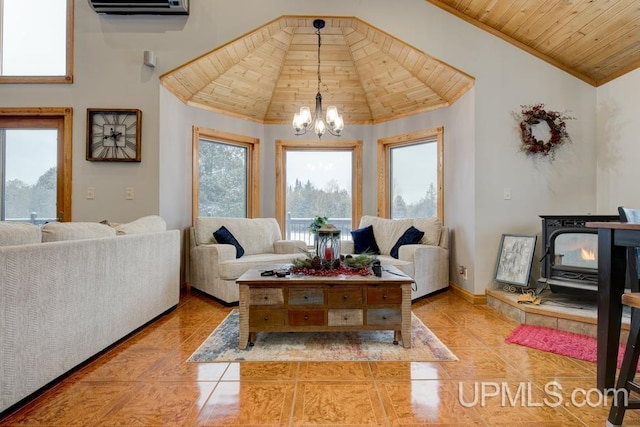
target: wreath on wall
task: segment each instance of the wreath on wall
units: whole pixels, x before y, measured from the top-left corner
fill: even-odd
[[[515,116],[520,122],[519,126],[521,135],[522,146],[522,150],[528,154],[535,155],[540,154],[544,156],[551,154],[560,146],[565,142],[571,140],[566,128],[566,120],[573,120],[575,118],[564,113],[553,111],[547,111],[544,104],[540,103],[532,106],[523,105],[520,113],[516,113]],[[533,132],[533,126],[545,122],[549,128],[550,135],[547,141],[537,139]]]

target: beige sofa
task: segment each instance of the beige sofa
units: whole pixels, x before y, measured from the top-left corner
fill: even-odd
[[[190,282],[192,287],[210,295],[226,304],[234,304],[238,302],[239,297],[236,279],[247,270],[253,268],[263,268],[289,264],[293,258],[303,257],[307,249],[305,241],[293,240],[282,240],[280,228],[275,218],[256,218],[252,219],[242,218],[198,217],[190,231]],[[218,243],[212,234],[223,226],[229,230],[244,250],[244,254],[240,258],[234,245]]]
[[[95,223],[52,223],[39,227],[31,224],[0,222],[0,413],[17,404],[49,383],[178,304],[180,287],[180,231],[166,229],[166,223],[160,217],[150,216],[116,227]]]
[[[421,218],[392,220],[373,216],[362,216],[358,229],[371,225],[380,253],[378,257],[383,265],[394,265],[416,281],[412,293],[412,299],[419,298],[445,288],[449,287],[449,229],[443,226],[438,218]],[[418,244],[411,244],[400,246],[397,259],[390,255],[391,250],[402,234],[412,226],[425,233]],[[354,242],[349,240],[341,242],[341,253],[354,253]]]

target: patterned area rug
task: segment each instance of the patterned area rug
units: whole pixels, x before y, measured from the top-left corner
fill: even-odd
[[[566,356],[585,361],[596,362],[597,358],[597,339],[593,337],[555,329],[537,326],[522,324],[515,329],[504,341],[508,343],[513,343],[536,349]],[[620,344],[618,356],[618,369],[621,365],[623,356],[625,349],[624,345]]]
[[[258,333],[254,347],[250,346],[245,350],[238,349],[239,340],[238,333],[239,312],[235,308],[189,358],[187,362],[271,361],[455,361],[459,359],[412,313],[412,348],[406,349],[401,344],[393,346],[393,331],[333,332],[284,332]]]

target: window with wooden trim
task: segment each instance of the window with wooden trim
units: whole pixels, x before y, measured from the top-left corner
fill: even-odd
[[[72,108],[48,108],[34,109],[12,108],[0,108],[0,221],[25,221],[37,224],[55,221],[71,221],[72,119]]]
[[[389,218],[439,217],[442,222],[444,218],[443,181],[443,127],[431,129],[380,139],[378,143],[378,164],[380,173],[378,183],[378,215]]]
[[[0,0],[0,83],[73,83],[73,0]]]
[[[341,229],[341,238],[346,239],[350,238],[350,231],[358,225],[362,211],[362,141],[290,141],[276,140],[276,216],[285,238],[305,241],[311,246],[313,236],[309,232],[308,227],[315,216],[328,216],[329,222]]]
[[[193,136],[192,218],[194,223],[196,217],[241,217],[250,218],[259,216],[259,139],[200,127],[193,127]]]

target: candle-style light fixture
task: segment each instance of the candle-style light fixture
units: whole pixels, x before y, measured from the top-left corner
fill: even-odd
[[[320,31],[325,25],[325,21],[321,19],[315,19],[313,23],[318,39],[318,58],[317,75],[318,81],[315,110],[314,116],[312,118],[309,107],[301,107],[299,112],[294,115],[292,124],[296,135],[302,135],[312,128],[314,132],[320,139],[327,130],[331,135],[340,136],[344,126],[343,119],[335,106],[331,106],[327,109],[326,120],[323,118],[322,97],[320,90],[322,82],[320,68],[320,58],[321,36]]]

